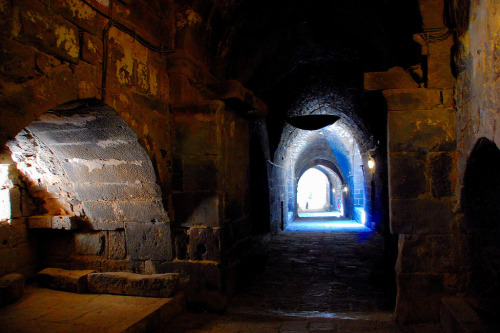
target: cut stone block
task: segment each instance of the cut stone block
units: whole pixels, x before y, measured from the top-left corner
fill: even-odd
[[[171,297],[176,291],[179,277],[179,273],[171,273],[146,275],[124,272],[107,272],[105,273],[97,273],[89,274],[87,278],[88,282],[89,291],[93,293],[104,293],[135,296],[156,297]]]
[[[78,226],[74,216],[59,216],[42,215],[38,216],[32,216],[28,218],[28,227],[31,229],[49,229],[70,230],[74,230],[78,228]]]
[[[398,290],[397,289],[396,310],[394,316],[396,321],[400,323],[412,323],[435,322],[439,321],[439,313],[440,301],[443,295],[443,276],[439,274],[429,273],[419,273],[415,274],[396,274]]]
[[[0,306],[8,304],[20,298],[24,294],[24,289],[25,279],[23,275],[15,273],[11,273],[0,277]]]
[[[425,110],[429,110],[441,104],[441,99],[440,90],[434,89],[391,89],[389,90],[384,90],[383,93],[387,103],[388,110],[393,111],[406,111]]]
[[[364,73],[364,90],[380,90],[393,89],[418,88],[418,84],[414,81],[410,74],[401,67],[394,67],[385,72],[372,72]]]
[[[40,285],[53,289],[73,292],[82,293],[87,292],[87,275],[96,271],[92,270],[68,270],[57,268],[46,268],[38,273],[37,276]]]
[[[70,230],[74,230],[77,229],[77,224],[74,217],[70,216],[53,216],[52,219],[52,229]]]
[[[172,252],[170,224],[168,223],[125,223],[126,250],[130,259],[135,260],[172,260]]]
[[[28,227],[31,229],[51,229],[52,227],[52,217],[50,216],[30,216],[28,220]]]

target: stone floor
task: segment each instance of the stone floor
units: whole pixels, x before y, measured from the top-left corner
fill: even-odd
[[[392,312],[392,305],[386,294],[386,277],[383,270],[383,238],[376,233],[340,232],[284,232],[274,237],[270,244],[269,255],[265,269],[256,279],[235,298],[229,311],[233,313],[267,314],[272,313],[278,315],[312,314],[321,315],[383,311]]]
[[[160,329],[158,333],[170,332],[183,333],[212,333],[219,332],[230,333],[261,332],[283,333],[288,332],[391,332],[439,333],[443,331],[436,325],[410,326],[397,325],[392,319],[392,301],[387,299],[386,290],[384,286],[383,255],[383,239],[375,233],[343,232],[325,232],[321,228],[314,232],[286,232],[274,237],[270,243],[269,256],[265,269],[244,289],[233,299],[224,315],[200,313],[185,313],[174,321],[167,327]]]
[[[185,313],[180,316],[171,324],[159,329],[154,333],[276,333],[363,333],[367,332],[374,333],[444,333],[439,325],[430,324],[407,326],[397,324],[388,318],[383,316],[379,318],[375,316],[344,318],[296,317],[284,317],[268,316],[227,314],[222,315]]]
[[[22,299],[3,308],[0,314],[0,332],[151,332],[153,327],[158,327],[156,333],[263,332],[382,332],[441,333],[441,327],[434,325],[415,326],[409,327],[396,324],[392,319],[392,302],[388,298],[384,282],[387,278],[383,270],[383,240],[379,235],[369,232],[285,232],[273,237],[270,243],[267,261],[264,269],[235,296],[224,315],[186,312],[180,315],[180,300],[108,295],[76,294],[28,286]]]
[[[104,333],[119,332],[147,332],[181,311],[180,299],[108,295],[86,294],[78,294],[42,288],[32,285],[28,285],[22,298],[13,303],[2,308],[0,312],[0,332],[11,333],[31,333],[42,332],[53,333],[64,332],[93,333],[100,332]]]

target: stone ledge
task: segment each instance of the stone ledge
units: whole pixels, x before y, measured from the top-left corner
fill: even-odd
[[[37,276],[40,285],[46,287],[57,290],[70,291],[70,292],[83,293],[87,291],[87,275],[96,271],[92,270],[68,270],[57,268],[46,268],[38,273]]]
[[[15,273],[11,273],[0,277],[0,306],[8,304],[20,298],[24,294],[24,289],[25,279],[23,275]]]
[[[95,273],[89,274],[87,278],[88,286],[90,292],[99,294],[104,293],[122,295],[150,297],[158,297],[165,298],[170,297],[176,292],[179,278],[179,274],[175,273],[144,275],[125,272],[107,272],[105,273]]]
[[[28,228],[33,229],[46,229],[69,230],[74,230],[78,228],[77,221],[77,217],[73,216],[67,216],[63,215],[59,216],[43,215],[38,216],[32,216],[28,218]]]
[[[419,88],[419,86],[407,71],[400,67],[394,67],[385,72],[370,72],[364,73],[364,89],[369,91],[374,90],[401,89],[410,89]]]

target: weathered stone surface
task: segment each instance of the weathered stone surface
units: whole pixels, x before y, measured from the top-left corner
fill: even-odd
[[[416,198],[426,192],[427,188],[426,183],[426,176],[427,154],[423,153],[389,153],[390,175],[390,185],[391,197],[395,199],[407,199]]]
[[[2,37],[0,40],[0,72],[2,73],[15,82],[23,82],[28,80],[40,74],[36,72],[36,51],[35,49]]]
[[[428,234],[433,233],[437,234],[450,232],[450,228],[453,224],[454,215],[453,210],[453,201],[449,198],[434,199],[422,198],[417,199],[390,199],[390,208],[391,212],[390,219],[391,232],[397,234]]]
[[[107,22],[106,18],[101,15],[95,11],[89,6],[83,2],[66,0],[54,0],[52,3],[53,8],[61,15],[79,27],[91,32],[97,35],[102,34],[103,29]]]
[[[224,295],[223,287],[224,281],[223,268],[221,264],[209,261],[202,262],[182,261],[177,261],[163,264],[163,269],[167,271],[171,271],[179,273],[179,289],[183,291],[186,297],[186,301],[196,304],[204,304],[213,311],[222,311],[227,305],[227,295]]]
[[[191,260],[202,260],[221,261],[221,233],[219,228],[195,227],[191,227],[189,230],[189,252]]]
[[[409,274],[402,274],[400,273],[396,276],[398,289],[395,314],[395,320],[400,323],[425,322],[437,322],[439,319],[439,311],[441,298],[443,294],[443,276],[433,273]]]
[[[478,315],[462,297],[443,297],[440,309],[440,322],[443,328],[444,332],[449,333],[457,333],[455,332],[466,333],[494,332],[492,328],[488,328]]]
[[[81,48],[82,46],[82,60],[94,65],[97,66],[101,65],[102,61],[103,61],[102,57],[103,53],[103,43],[101,39],[96,36],[92,35],[88,33],[83,33],[83,38]]]
[[[190,155],[183,157],[182,162],[183,190],[187,191],[217,190],[218,179],[217,158],[212,156],[211,156]]]
[[[95,272],[95,270],[68,270],[57,268],[47,268],[37,273],[37,278],[39,282],[42,286],[58,290],[70,291],[71,292],[83,293],[87,291],[87,278],[88,274]]]
[[[191,293],[195,293],[195,290],[190,290],[190,286],[197,290],[207,288],[210,290],[222,290],[223,284],[223,266],[219,263],[213,262],[211,261],[193,262],[186,260],[178,260],[176,261],[163,264],[162,269],[166,271],[179,273],[179,279],[180,287],[187,292]],[[196,276],[196,280],[192,278]],[[196,294],[191,296],[196,297]]]
[[[79,164],[76,164],[63,161],[62,163],[65,171],[70,179],[91,179],[96,183],[131,182],[147,182],[154,178],[155,176],[153,168],[145,168],[141,165],[131,164],[107,165],[103,163],[101,167],[93,169],[83,163]]]
[[[6,223],[0,223],[0,249],[8,248],[12,248],[29,241],[28,229],[27,224],[24,218],[18,219],[11,219],[10,224]]]
[[[396,112],[388,112],[388,132],[389,147],[390,151],[448,151],[456,149],[456,113],[450,109],[437,109],[431,110]]]
[[[103,293],[138,296],[153,297],[170,297],[176,292],[179,278],[179,274],[175,273],[145,275],[123,272],[108,272],[104,273],[94,273],[88,275],[88,287],[90,292],[95,293]]]
[[[8,304],[18,299],[23,295],[24,291],[25,278],[22,274],[12,273],[0,277],[0,306]]]
[[[137,260],[164,260],[168,261],[172,260],[172,252],[170,228],[170,223],[159,222],[161,223],[125,223],[125,229],[127,252],[130,259]]]
[[[201,224],[212,227],[220,226],[220,201],[218,196],[216,193],[204,192],[188,192],[186,193],[174,193],[173,198],[173,205],[176,212],[176,221],[180,223],[184,226],[192,226]]]
[[[456,177],[455,173],[456,167],[454,163],[454,159],[452,154],[448,152],[442,153],[430,153],[430,166],[431,188],[432,195],[437,198],[452,196],[455,183],[454,180]]]
[[[141,201],[137,200],[127,201],[105,201],[95,200],[93,201],[84,201],[83,203],[85,211],[90,219],[100,221],[112,221],[135,222],[143,222],[145,223],[153,221],[162,222],[166,222],[169,220],[161,201]]]
[[[123,231],[108,231],[108,259],[115,260],[121,260],[125,259],[126,255],[125,232]]]
[[[69,22],[60,17],[49,12],[40,3],[35,6],[36,2],[31,2],[27,8],[20,8],[17,20],[14,24],[20,24],[20,28],[16,37],[20,41],[36,47],[45,52],[64,59],[73,63],[77,63],[79,59],[79,41],[78,28]],[[39,27],[45,27],[45,34],[39,33]]]
[[[77,218],[74,216],[60,215],[56,216],[48,215],[37,215],[28,217],[28,227],[31,229],[51,229],[70,230],[74,230],[78,228]]]
[[[444,1],[440,0],[419,0],[418,2],[421,14],[422,14],[422,19],[423,29],[430,29],[444,26],[443,15],[444,5]]]
[[[106,238],[104,232],[99,232],[95,233],[79,233],[75,234],[74,242],[76,254],[99,256],[103,254],[105,247],[105,242]]]
[[[78,228],[76,217],[72,216],[53,216],[52,219],[52,229],[69,230],[74,230]]]
[[[77,183],[75,186],[75,190],[78,194],[79,198],[84,201],[97,200],[105,200],[109,201],[122,200],[124,201],[129,200],[159,200],[161,193],[157,184],[155,183],[125,183],[105,184],[105,185],[97,183]]]
[[[175,148],[178,153],[186,155],[209,154],[220,154],[220,147],[218,144],[218,126],[214,115],[209,113],[185,114],[174,113],[175,129],[175,139],[178,144]]]
[[[399,253],[396,265],[396,271],[400,273],[420,273],[431,272],[442,273],[455,271],[458,266],[459,244],[452,234],[429,235],[409,234],[399,235]]]
[[[74,72],[75,78],[75,84],[77,88],[77,94],[79,99],[90,99],[92,98],[97,99],[101,99],[102,73],[101,66],[97,65],[97,66],[92,65],[85,62],[80,62],[76,68]]]
[[[450,50],[448,47],[448,53],[442,54],[433,54],[429,55],[428,60],[428,88],[436,88],[440,89],[451,88],[455,85],[455,79],[452,73],[450,63]]]
[[[430,89],[392,89],[388,90],[384,90],[383,93],[387,103],[388,111],[405,111],[424,110],[428,110],[441,104],[441,99],[440,90]]]
[[[417,83],[413,79],[409,73],[400,67],[394,67],[385,72],[374,72],[364,73],[364,90],[376,90],[399,89],[406,89],[419,88]]]

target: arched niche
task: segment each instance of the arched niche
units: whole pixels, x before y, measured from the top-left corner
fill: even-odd
[[[474,305],[479,308],[482,313],[494,317],[500,316],[500,244],[498,240],[500,235],[500,150],[495,143],[484,137],[477,141],[467,160],[461,197],[461,203],[465,219],[464,229],[466,230],[468,242],[466,248],[470,265],[468,274],[466,294]]]
[[[92,103],[73,103],[49,110],[19,132],[17,136],[7,144],[12,156],[30,195],[38,204],[27,218],[30,229],[41,238],[41,257],[47,260],[42,264],[102,270],[103,260],[113,270],[125,270],[142,271],[146,260],[170,261],[172,256],[169,218],[163,206],[161,192],[151,160],[139,143],[136,134],[118,114],[110,107],[96,101]],[[53,229],[66,229],[65,234]],[[157,271],[153,266],[149,271]]]

